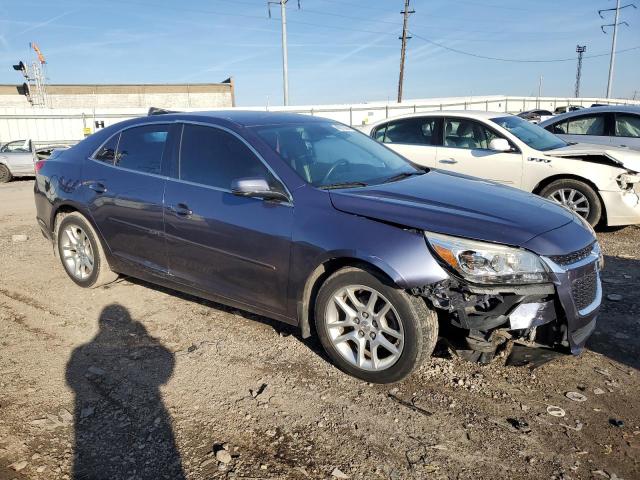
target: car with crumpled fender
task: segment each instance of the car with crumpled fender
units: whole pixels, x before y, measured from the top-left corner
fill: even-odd
[[[285,113],[223,111],[163,114],[128,120],[105,128],[67,150],[36,164],[35,199],[38,223],[71,280],[81,287],[99,287],[124,274],[262,315],[299,327],[302,338],[317,336],[332,362],[347,373],[371,382],[391,383],[406,377],[431,355],[440,336],[472,360],[490,361],[498,349],[515,340],[528,349],[543,346],[565,353],[579,354],[596,325],[602,294],[600,279],[602,256],[592,228],[583,218],[557,204],[518,189],[467,176],[417,166],[368,136],[332,120]]]

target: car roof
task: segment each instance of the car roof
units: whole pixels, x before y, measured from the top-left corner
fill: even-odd
[[[540,123],[539,126],[544,126],[555,123],[559,121],[577,116],[587,115],[591,113],[616,112],[623,113],[633,113],[640,114],[640,105],[610,105],[606,106],[601,106],[585,108],[575,111],[568,112],[560,115],[555,116]]]
[[[401,119],[439,116],[454,117],[461,117],[473,119],[478,119],[489,120],[500,117],[510,116],[513,114],[502,112],[483,111],[465,110],[438,110],[436,111],[429,111],[410,114],[387,118],[371,125],[374,126]]]
[[[287,112],[277,112],[242,110],[221,110],[219,111],[209,111],[179,112],[163,114],[156,114],[150,117],[143,118],[150,118],[168,120],[190,120],[213,121],[219,120],[231,122],[237,125],[246,127],[264,125],[294,124],[331,122],[333,121],[326,118]]]

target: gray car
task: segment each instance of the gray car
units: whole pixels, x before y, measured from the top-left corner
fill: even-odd
[[[35,165],[37,161],[50,157],[56,150],[69,148],[65,145],[47,146],[36,148],[31,140],[17,140],[3,144],[0,148],[0,183],[7,183],[15,177],[35,176]]]
[[[557,135],[566,141],[572,142],[601,144],[615,146],[624,146],[640,150],[640,106],[619,106],[601,106],[569,112],[546,120],[539,123],[540,126]]]

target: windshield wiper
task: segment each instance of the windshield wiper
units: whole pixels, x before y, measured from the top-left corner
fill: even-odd
[[[408,172],[404,172],[397,175],[391,177],[383,181],[382,183],[389,183],[397,181],[411,176],[423,174],[427,172],[420,170],[418,171]]]
[[[319,188],[324,190],[335,189],[345,188],[364,187],[368,185],[367,183],[356,181],[352,181],[354,182],[344,182],[336,183],[320,186]]]

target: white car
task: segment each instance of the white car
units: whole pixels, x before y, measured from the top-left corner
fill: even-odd
[[[496,112],[438,111],[410,115],[385,120],[366,127],[363,131],[420,166],[437,168],[483,178],[532,192],[562,204],[584,218],[592,225],[600,224],[610,226],[640,224],[640,152],[629,149],[589,144],[569,144],[542,128],[514,115]]]

